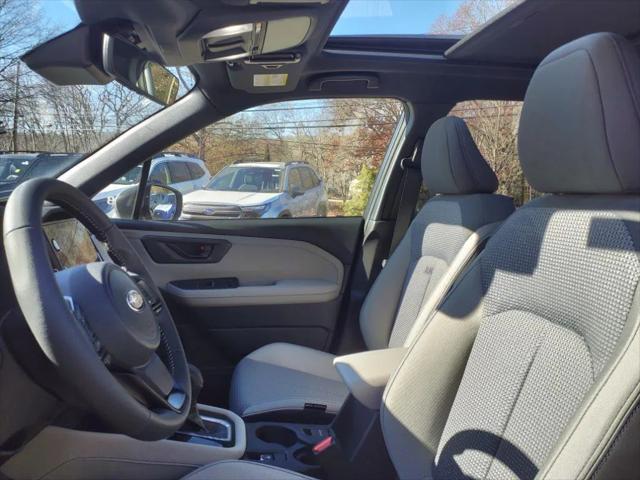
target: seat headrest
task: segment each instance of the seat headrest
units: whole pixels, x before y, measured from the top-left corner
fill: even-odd
[[[621,36],[609,33],[597,33],[580,38],[555,50],[543,60],[533,75],[525,97],[519,130],[519,154],[525,176],[536,190],[549,193],[573,193],[592,194],[640,192],[640,59],[632,44]]]
[[[449,116],[440,119],[433,123],[426,134],[422,151],[421,168],[425,187],[433,194],[455,194],[494,193],[498,187],[498,179],[479,151],[464,120],[457,117]]]

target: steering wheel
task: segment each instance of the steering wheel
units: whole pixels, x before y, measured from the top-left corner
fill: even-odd
[[[181,427],[189,413],[191,390],[188,366],[182,345],[171,315],[158,289],[138,256],[124,235],[90,199],[72,186],[54,179],[39,178],[24,182],[13,191],[7,203],[4,218],[4,243],[11,278],[20,308],[39,346],[64,379],[86,403],[99,416],[115,431],[143,440],[156,440],[168,437]],[[43,207],[46,200],[61,207],[83,224],[96,238],[107,245],[111,261],[95,262],[54,272],[51,266],[47,243],[42,227]]]

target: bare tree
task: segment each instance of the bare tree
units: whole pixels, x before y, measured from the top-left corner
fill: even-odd
[[[481,26],[505,9],[521,0],[465,0],[453,14],[448,15],[444,14],[437,18],[432,25],[429,33],[434,34],[467,34]]]

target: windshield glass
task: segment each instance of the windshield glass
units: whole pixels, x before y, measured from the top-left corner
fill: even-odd
[[[281,187],[282,168],[258,167],[249,167],[231,166],[223,169],[216,175],[206,187],[207,190],[224,191],[239,191],[265,193],[275,193],[280,191]]]
[[[113,184],[124,185],[131,185],[138,184],[140,181],[142,170],[142,166],[138,165],[128,172],[114,181]]]
[[[43,176],[54,176],[57,172],[65,170],[79,161],[84,156],[80,154],[62,154],[50,153],[28,154],[5,154],[0,154],[0,185],[8,185],[17,183],[31,178]]]
[[[74,28],[80,21],[73,2],[66,0],[3,0],[0,4],[0,195],[6,196],[18,183],[37,176],[57,176],[106,143],[164,107],[113,81],[105,85],[82,85],[62,86],[54,85],[33,72],[19,60],[21,56],[39,44]],[[193,78],[188,69],[180,69],[179,76],[181,82],[179,96],[183,95],[193,87]],[[125,184],[137,183],[136,174],[133,170],[116,182]]]

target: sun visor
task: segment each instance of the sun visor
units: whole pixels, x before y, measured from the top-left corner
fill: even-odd
[[[227,26],[213,30],[204,35],[201,42],[202,46],[202,56],[204,61],[227,61],[292,49],[302,44],[310,34],[312,27],[312,19],[307,16],[299,16]]]
[[[252,93],[268,93],[294,91],[297,86],[303,69],[301,54],[295,53],[288,53],[286,54],[270,54],[227,63],[227,71],[231,85],[236,89]]]

